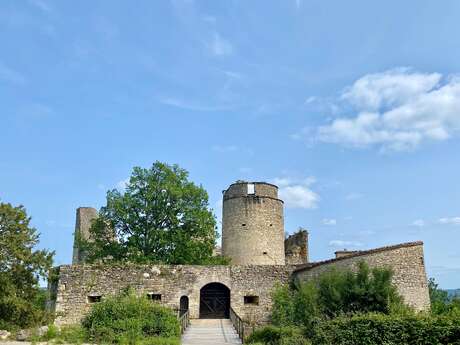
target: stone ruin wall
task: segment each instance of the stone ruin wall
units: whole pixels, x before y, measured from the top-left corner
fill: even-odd
[[[285,255],[286,265],[296,265],[305,264],[309,262],[308,255],[308,231],[301,228],[300,227],[299,231],[293,234],[286,238],[284,243],[285,247]]]
[[[393,283],[406,303],[418,311],[426,310],[430,310],[430,303],[428,285],[424,261],[423,242],[414,242],[394,246],[359,252],[353,255],[311,264],[294,272],[294,275],[297,279],[305,281],[316,278],[322,273],[332,268],[345,269],[349,268],[356,269],[357,265],[360,261],[364,261],[371,267],[391,268],[393,272]]]
[[[76,220],[73,251],[72,264],[79,264],[84,262],[86,258],[85,252],[80,249],[78,243],[79,239],[90,240],[90,234],[89,230],[92,224],[93,220],[97,218],[98,214],[97,210],[91,207],[79,207],[76,211]]]
[[[59,267],[59,278],[51,288],[57,290],[55,303],[56,319],[56,325],[73,324],[78,323],[88,312],[93,304],[88,301],[88,296],[100,296],[104,297],[116,294],[129,287],[133,288],[138,294],[147,297],[147,293],[161,294],[161,303],[174,309],[178,309],[181,296],[188,296],[190,314],[191,318],[199,318],[200,289],[207,284],[213,282],[222,283],[230,289],[231,306],[239,316],[248,321],[254,321],[260,324],[268,321],[271,308],[271,291],[276,283],[287,283],[291,279],[294,266],[196,266],[182,265],[174,266],[152,265],[146,266],[126,265],[122,266],[86,265],[65,265]],[[259,305],[244,305],[244,296],[259,296]]]

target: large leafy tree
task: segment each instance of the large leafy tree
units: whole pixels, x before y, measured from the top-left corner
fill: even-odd
[[[51,267],[54,253],[46,250],[36,250],[35,248],[39,241],[39,235],[34,227],[30,227],[30,220],[23,205],[15,207],[7,203],[0,203],[0,327],[26,327],[42,321],[45,316],[42,294],[39,285],[40,278],[46,278]]]
[[[115,189],[107,192],[107,204],[100,209],[99,217],[94,222],[90,230],[90,240],[82,243],[86,248],[88,261],[92,262],[102,260],[127,261],[141,263],[149,262],[171,264],[200,264],[213,262],[212,254],[217,236],[215,218],[209,207],[207,192],[201,187],[188,180],[188,172],[176,165],[169,165],[156,161],[149,169],[135,167],[124,191]]]

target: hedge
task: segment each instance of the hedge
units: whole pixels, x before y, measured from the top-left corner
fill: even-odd
[[[138,297],[132,294],[110,297],[99,303],[95,304],[90,313],[86,316],[82,322],[83,327],[89,336],[90,340],[100,343],[127,343],[129,344],[138,343],[142,340],[150,339],[155,342],[158,338],[178,338],[180,335],[179,323],[176,316],[169,308],[165,307],[141,297]]]
[[[436,345],[445,344],[453,345],[455,344],[460,345],[460,318],[448,316],[405,316],[373,314],[368,314],[349,317],[339,317],[329,321],[321,322],[315,329],[311,340],[314,345],[375,345],[379,344],[386,345]]]

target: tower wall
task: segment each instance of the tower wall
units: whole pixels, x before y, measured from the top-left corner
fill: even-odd
[[[81,207],[76,209],[76,221],[74,242],[73,251],[73,255],[72,264],[79,264],[84,263],[85,259],[85,254],[83,250],[79,247],[78,239],[86,240],[90,240],[90,234],[89,230],[91,226],[93,220],[98,217],[98,213],[96,209],[89,207]]]
[[[283,201],[278,198],[278,187],[267,183],[259,182],[251,183],[244,182],[233,184],[223,193],[222,240],[222,254],[231,258],[234,265],[285,265]]]

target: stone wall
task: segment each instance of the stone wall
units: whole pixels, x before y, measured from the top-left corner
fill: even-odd
[[[313,279],[322,273],[334,267],[343,269],[350,268],[355,269],[360,261],[364,261],[371,267],[384,267],[392,269],[393,273],[393,282],[406,303],[418,310],[428,310],[430,306],[429,294],[424,261],[423,242],[412,242],[389,247],[385,247],[367,251],[361,251],[355,254],[325,261],[310,264],[298,269],[294,272],[294,276],[302,281]]]
[[[347,256],[354,255],[359,253],[359,251],[340,250],[335,252],[335,258],[339,258]]]
[[[98,213],[96,209],[89,207],[79,207],[76,211],[76,221],[74,242],[72,264],[79,264],[85,262],[85,253],[79,248],[78,241],[80,239],[86,240],[90,240],[90,234],[89,230],[91,226],[94,219],[98,217]]]
[[[271,307],[271,292],[275,283],[287,283],[290,279],[294,267],[288,266],[194,266],[188,265],[166,266],[159,265],[151,266],[128,265],[120,266],[88,265],[64,265],[59,268],[59,278],[53,288],[57,290],[55,308],[57,317],[56,324],[60,325],[77,323],[90,309],[94,298],[100,296],[104,297],[116,294],[128,287],[133,288],[139,295],[156,294],[161,295],[161,303],[176,309],[179,308],[179,301],[182,296],[189,296],[190,317],[199,318],[200,289],[207,284],[213,282],[222,283],[230,289],[231,299],[231,307],[244,319],[261,323],[268,321]],[[244,296],[259,296],[259,305],[252,305],[244,304]]]
[[[224,192],[223,199],[222,234],[222,254],[232,259],[232,264],[241,265],[285,265],[283,201],[277,198],[278,188],[272,184],[260,183],[237,183],[232,185]],[[254,185],[254,194],[248,194],[248,185]]]
[[[286,264],[291,265],[305,264],[308,263],[308,234],[307,230],[300,228],[296,233],[289,236],[285,241],[285,254]]]

